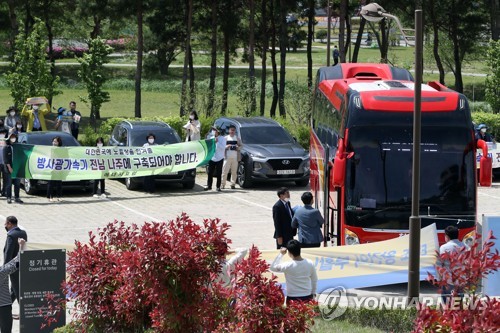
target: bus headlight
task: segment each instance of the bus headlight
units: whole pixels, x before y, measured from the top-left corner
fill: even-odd
[[[348,245],[353,245],[360,244],[358,236],[353,232],[345,228],[344,230],[345,234],[345,244]]]
[[[472,231],[468,233],[463,237],[462,241],[465,245],[466,247],[471,248],[474,242],[475,235],[475,231]]]

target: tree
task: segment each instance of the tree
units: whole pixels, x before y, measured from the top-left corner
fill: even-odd
[[[141,118],[141,87],[142,77],[143,55],[144,42],[143,27],[144,6],[143,0],[137,0],[135,4],[136,5],[135,9],[137,24],[137,57],[135,77],[135,118]]]
[[[254,115],[256,110],[256,93],[255,62],[254,54],[255,44],[255,0],[248,0],[249,16],[249,34],[248,47],[249,75],[249,87],[251,95],[250,107],[248,115]]]
[[[102,104],[109,101],[110,97],[108,92],[103,90],[103,86],[106,80],[106,77],[104,71],[104,64],[109,62],[108,59],[108,55],[112,52],[112,48],[105,43],[105,40],[101,39],[93,39],[89,41],[89,51],[82,58],[77,59],[80,64],[80,68],[77,75],[81,78],[85,85],[87,90],[87,97],[80,97],[81,100],[86,103],[90,103],[90,116],[92,124],[96,127],[96,120],[100,119],[100,111]]]
[[[20,107],[28,97],[43,96],[47,97],[49,100],[54,96],[60,93],[57,89],[59,77],[52,78],[50,66],[46,61],[46,54],[47,44],[45,37],[44,24],[36,18],[36,22],[31,32],[27,35],[22,31],[16,37],[14,58],[10,70],[6,76],[8,84],[11,90],[11,95],[16,106]]]
[[[487,53],[487,64],[489,68],[489,73],[486,79],[486,99],[491,106],[494,113],[500,113],[500,41],[491,40],[489,46]]]
[[[193,9],[193,0],[185,0],[186,6],[185,18],[186,26],[186,32],[184,50],[184,62],[182,79],[181,90],[180,117],[184,116],[186,112],[187,94],[188,69],[190,62],[190,55],[192,58],[191,49],[191,33],[192,29]],[[188,108],[189,111],[189,105]]]

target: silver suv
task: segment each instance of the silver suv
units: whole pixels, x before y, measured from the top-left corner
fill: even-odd
[[[234,125],[243,145],[241,152],[242,157],[238,167],[237,182],[242,187],[250,187],[256,182],[273,182],[294,181],[299,186],[306,186],[309,182],[309,152],[302,147],[280,124],[270,118],[260,117],[235,117],[231,118],[223,117],[215,121],[214,126],[221,128],[224,135],[228,133],[229,126]]]

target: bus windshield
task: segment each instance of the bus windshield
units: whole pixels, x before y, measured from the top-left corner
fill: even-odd
[[[346,172],[345,222],[349,225],[367,228],[390,229],[408,229],[412,195],[411,183],[412,179],[412,126],[370,125],[368,126],[353,126],[349,131],[347,151],[355,153],[348,161]],[[423,215],[422,226],[435,222],[440,230],[451,223],[466,223],[467,225],[475,223],[475,160],[470,129],[463,127],[426,126],[422,128],[420,184],[420,215]]]

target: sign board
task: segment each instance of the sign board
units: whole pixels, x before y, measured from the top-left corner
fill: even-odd
[[[483,238],[487,236],[490,231],[492,231],[494,236],[498,238],[495,240],[495,244],[491,251],[500,250],[500,216],[483,216],[482,233]],[[491,297],[500,297],[500,271],[490,273],[487,277],[483,279],[483,293]]]
[[[493,169],[500,168],[500,146],[497,147],[497,143],[489,142],[487,142],[488,150],[488,155],[492,160],[492,167]],[[479,168],[480,164],[480,160],[483,154],[482,149],[478,148],[477,151],[477,167]]]
[[[66,273],[66,250],[47,250],[25,251],[21,252],[20,257],[19,269],[20,275],[20,296],[19,300],[20,308],[20,333],[45,332],[52,332],[55,328],[64,326],[66,323],[66,311],[60,311],[55,317],[57,321],[49,327],[41,329],[41,326],[44,322],[44,317],[49,311],[49,303],[46,296],[48,294],[53,294],[56,300],[65,299],[65,296],[61,289],[61,284],[65,281]]]

